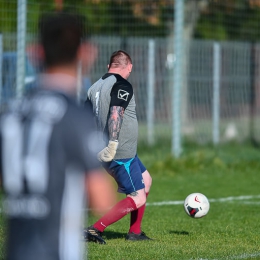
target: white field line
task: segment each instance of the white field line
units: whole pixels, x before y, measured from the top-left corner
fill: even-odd
[[[258,258],[260,256],[260,252],[256,252],[258,253],[248,254],[244,254],[235,256],[231,256],[223,258],[213,259],[207,259],[201,258],[198,260],[234,260],[254,258]]]
[[[239,203],[247,204],[251,204],[258,205],[260,204],[260,202],[250,202],[245,200],[256,199],[260,199],[260,195],[243,195],[241,196],[234,196],[222,198],[210,199],[209,200],[210,204],[212,202],[228,202],[239,201],[244,201]],[[184,200],[178,200],[174,201],[166,201],[156,202],[146,203],[146,206],[154,206],[173,205],[182,205],[184,202]],[[88,211],[92,210],[91,208],[87,208],[84,210]],[[2,213],[2,209],[0,206],[0,213]]]
[[[234,196],[222,198],[210,199],[209,200],[210,204],[212,202],[227,202],[240,201],[254,199],[260,199],[260,195],[245,195],[241,196]],[[146,206],[155,206],[172,205],[180,205],[184,203],[184,200],[178,200],[174,201],[165,201],[157,202],[147,203]]]
[[[234,256],[226,258],[229,260],[230,258],[230,260],[235,259],[242,259],[255,258],[260,256],[260,252],[256,253],[250,254],[243,254],[239,256]]]

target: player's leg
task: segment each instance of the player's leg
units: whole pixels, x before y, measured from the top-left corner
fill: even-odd
[[[118,191],[129,195],[126,198],[120,201],[108,212],[102,217],[92,226],[85,230],[84,234],[86,239],[89,240],[101,243],[105,243],[101,236],[102,232],[110,225],[119,220],[129,213],[144,205],[146,201],[145,187],[141,171],[140,170],[138,159],[137,157],[134,158],[114,161],[106,165],[106,168],[111,175],[115,179],[118,184]]]
[[[132,198],[135,202],[136,205],[138,209],[143,206],[145,205],[147,196],[150,190],[151,185],[152,183],[152,179],[149,173],[138,157],[137,155],[134,162],[130,168],[130,174],[133,181],[137,183],[140,182],[144,185],[144,189],[142,184],[140,187],[138,184],[135,185],[136,190],[129,194],[127,196]],[[137,189],[141,188],[143,189]]]
[[[130,221],[130,226],[128,235],[127,235],[126,239],[131,240],[143,240],[149,238],[143,234],[141,227],[142,221],[144,214],[146,206],[146,203],[143,204],[143,205],[134,211],[131,212]],[[145,166],[141,165],[141,168],[146,170],[142,174],[145,186],[145,195],[147,199],[148,193],[149,195],[150,188],[152,184],[152,179],[149,173],[144,167]],[[137,237],[136,235],[137,233]]]
[[[102,234],[105,229],[112,224],[116,222],[132,211],[137,209],[136,205],[134,201],[131,197],[126,197],[126,198],[120,201],[110,210],[103,216],[91,226],[84,230],[84,236],[87,241],[91,241],[96,242],[102,244],[106,244],[106,243],[102,237]]]

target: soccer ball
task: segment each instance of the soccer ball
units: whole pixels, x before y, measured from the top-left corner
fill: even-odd
[[[210,206],[210,204],[206,196],[200,193],[193,193],[189,195],[188,195],[185,200],[184,203],[184,207],[185,211],[190,217],[195,218],[199,218],[203,217],[208,213]]]

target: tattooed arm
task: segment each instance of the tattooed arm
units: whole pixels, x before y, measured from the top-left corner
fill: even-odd
[[[121,129],[124,113],[124,108],[119,106],[112,106],[110,109],[110,116],[108,120],[109,139],[110,140],[114,141],[118,140],[119,134],[119,133]]]
[[[118,139],[123,119],[124,112],[124,108],[119,106],[112,106],[110,109],[110,115],[108,121],[109,141],[108,146],[104,148],[101,152],[98,153],[98,159],[101,161],[105,162],[112,161],[116,153],[116,152],[118,145]]]

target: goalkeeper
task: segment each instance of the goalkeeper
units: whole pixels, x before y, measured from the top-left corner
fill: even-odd
[[[99,139],[102,145],[98,154],[98,158],[108,173],[114,178],[118,185],[118,192],[126,194],[126,198],[120,201],[106,214],[90,227],[84,229],[84,236],[87,241],[92,241],[102,244],[106,243],[102,236],[103,231],[109,226],[122,218],[129,213],[131,214],[130,219],[130,226],[128,234],[126,236],[126,240],[135,241],[150,240],[141,229],[141,225],[145,209],[146,201],[152,182],[152,178],[140,160],[137,155],[138,123],[136,115],[135,100],[132,86],[127,80],[132,70],[132,60],[128,53],[119,49],[111,55],[108,67],[108,72],[92,85],[88,91],[88,97],[86,101],[86,105],[91,105],[96,118],[98,128],[104,135]]]

